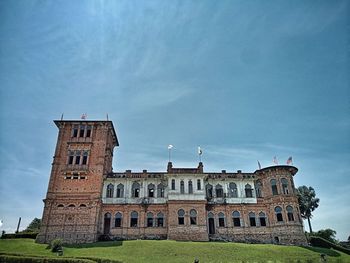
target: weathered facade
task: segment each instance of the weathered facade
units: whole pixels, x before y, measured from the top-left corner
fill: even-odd
[[[58,138],[47,195],[44,201],[43,224],[36,241],[44,243],[56,238],[62,238],[66,242],[73,243],[94,242],[102,235],[117,239],[166,239],[199,241],[220,240],[261,243],[300,244],[306,243],[292,176],[297,173],[297,168],[293,166],[281,165],[264,168],[251,173],[244,173],[240,171],[229,173],[223,170],[219,173],[205,172],[201,162],[194,168],[175,168],[170,161],[165,172],[150,172],[146,170],[136,173],[129,170],[117,173],[112,171],[113,148],[119,145],[112,121],[62,121],[54,121],[59,129]]]

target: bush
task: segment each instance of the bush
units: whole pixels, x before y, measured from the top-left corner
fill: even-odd
[[[310,242],[312,246],[322,247],[325,248],[332,248],[339,251],[343,252],[349,255],[350,255],[350,249],[348,249],[333,243],[327,240],[320,237],[311,236],[310,238]]]
[[[63,250],[62,246],[63,244],[63,243],[62,239],[55,239],[50,242],[50,247],[52,252],[58,252]]]
[[[7,234],[3,234],[1,237],[1,239],[10,239],[21,238],[25,238],[36,239],[36,236],[39,234],[36,232],[20,232],[22,233]]]
[[[52,263],[50,262],[57,263],[96,263],[96,261],[91,260],[87,259],[83,259],[63,258],[52,258],[36,257],[22,256],[4,255],[0,255],[0,263],[6,262],[7,263]]]

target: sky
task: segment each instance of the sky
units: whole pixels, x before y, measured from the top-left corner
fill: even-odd
[[[296,186],[313,186],[321,205],[313,212],[312,225],[314,230],[329,228],[336,230],[338,239],[345,240],[350,234],[350,167],[350,113],[349,58],[350,2],[337,0],[331,1],[261,1],[174,1],[30,1],[0,1],[0,219],[4,220],[0,229],[10,233],[16,229],[18,218],[22,217],[21,230],[35,217],[41,218],[58,131],[52,120],[60,119],[62,112],[66,120],[79,119],[84,112],[89,120],[105,120],[107,114],[115,126],[120,145],[114,152],[113,171],[134,170],[165,171],[168,159],[167,145],[173,144],[172,160],[174,167],[194,167],[198,165],[197,146],[203,148],[204,171],[253,172],[257,169],[257,160],[265,167],[273,165],[272,160],[275,155],[282,165],[292,155],[294,164],[300,170],[294,177]]]

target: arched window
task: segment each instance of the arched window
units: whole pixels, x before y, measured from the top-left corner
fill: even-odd
[[[57,207],[61,208],[65,206],[63,204],[59,204]]]
[[[197,179],[197,190],[201,190],[201,180],[199,179]]]
[[[245,194],[247,198],[251,198],[253,197],[253,193],[252,188],[250,184],[246,184],[245,187]]]
[[[131,214],[130,227],[137,227],[138,225],[138,213],[135,211],[134,210]]]
[[[259,180],[257,180],[255,185],[256,191],[256,196],[259,198],[263,197],[262,196],[262,182]]]
[[[154,198],[155,186],[154,184],[148,184],[148,197],[152,198],[153,196]]]
[[[76,206],[73,204],[68,205],[69,208],[74,208]]]
[[[183,194],[185,193],[184,181],[182,179],[180,182],[180,193]]]
[[[181,210],[178,210],[178,224],[180,225],[184,225],[184,219],[185,211],[183,209],[179,209]]]
[[[114,189],[114,185],[113,184],[109,184],[107,187],[106,196],[108,198],[113,198]]]
[[[260,211],[259,216],[260,226],[266,226],[266,217],[265,213],[261,212]]]
[[[188,190],[189,194],[193,194],[193,187],[191,179],[188,183]]]
[[[275,211],[277,222],[283,222],[282,209],[281,207],[277,206],[276,208],[275,206]]]
[[[249,214],[249,218],[250,226],[255,227],[256,226],[256,222],[255,213],[251,212]]]
[[[190,212],[190,221],[191,225],[196,225],[197,223],[197,211],[193,209],[191,209]]]
[[[116,212],[115,219],[115,227],[121,227],[122,223],[122,215],[119,211],[117,214]]]
[[[216,197],[219,198],[223,198],[223,189],[221,185],[219,184],[217,184],[215,188],[216,192]]]
[[[73,164],[74,156],[74,151],[69,151],[68,154],[68,164],[71,165]]]
[[[149,212],[147,214],[147,227],[153,227],[153,213]]]
[[[219,225],[219,227],[225,227],[225,218],[224,213],[220,212],[218,215]]]
[[[140,197],[140,184],[136,182],[135,181],[132,185],[132,197],[136,198]]]
[[[163,227],[164,225],[164,217],[163,213],[159,212],[157,215],[157,226],[159,227]]]
[[[164,198],[164,186],[161,182],[159,185],[158,183],[157,190],[157,197],[162,198]]]
[[[229,182],[229,197],[233,198],[237,198],[238,196],[237,186],[236,183],[231,182],[230,184]]]
[[[288,221],[294,221],[293,207],[292,206],[288,206],[286,207],[287,213]]]
[[[288,184],[288,180],[284,178],[281,179],[282,187],[283,194],[289,194]]]
[[[234,211],[232,214],[233,221],[233,225],[236,227],[240,227],[241,226],[240,217],[240,213],[238,211]]]
[[[122,198],[124,195],[124,185],[122,184],[118,184],[117,187],[117,196],[115,197],[119,198]]]
[[[86,208],[84,207],[88,207],[84,204],[80,204],[79,207]]]
[[[89,152],[88,151],[84,151],[83,154],[82,165],[87,165],[88,161],[88,154]]]
[[[207,185],[206,186],[206,190],[207,198],[211,199],[212,197],[213,199],[213,186],[209,184]]]
[[[171,182],[171,190],[175,190],[175,179],[172,179]]]
[[[271,183],[272,194],[274,195],[278,195],[277,183],[275,179],[273,179],[269,182]]]
[[[111,217],[112,217],[110,213],[105,213],[104,218],[104,234],[108,235],[110,233],[111,221]]]

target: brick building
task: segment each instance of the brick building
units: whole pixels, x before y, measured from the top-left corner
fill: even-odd
[[[113,148],[119,145],[116,133],[111,121],[96,121],[80,120],[76,121],[60,120],[54,121],[59,129],[58,137],[46,199],[44,199],[44,210],[41,231],[37,238],[37,242],[46,243],[56,238],[62,238],[65,242],[72,243],[95,242],[102,234],[117,239],[166,239],[204,241],[213,240],[226,240],[230,241],[291,244],[306,244],[305,238],[292,176],[298,172],[295,166],[280,165],[264,168],[251,173],[246,173],[239,170],[233,174],[223,170],[218,173],[206,172],[201,161],[196,168],[175,168],[170,161],[165,172],[161,172],[131,172],[131,170],[116,173],[112,171]]]

